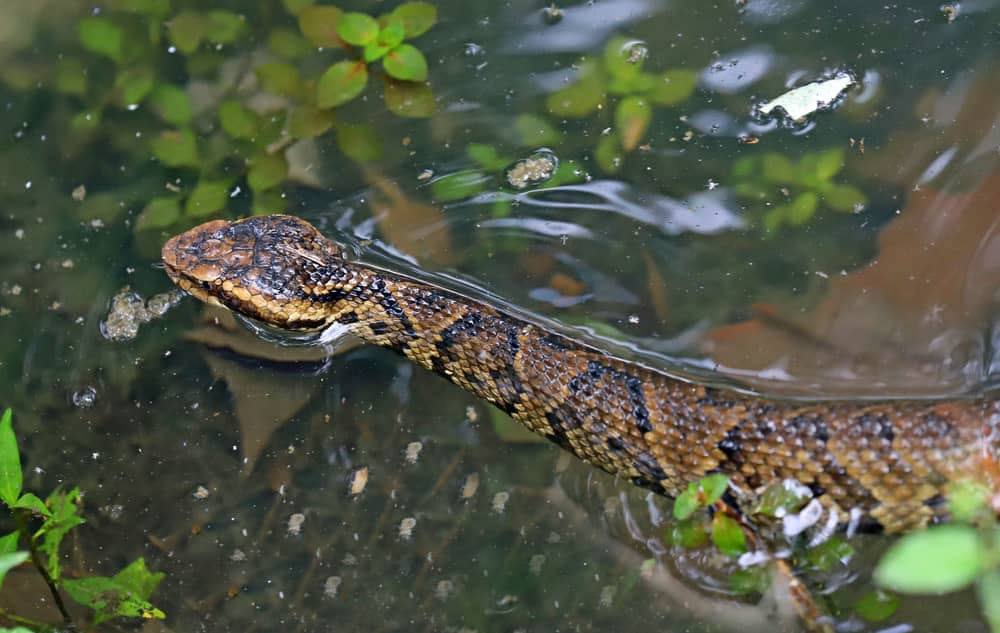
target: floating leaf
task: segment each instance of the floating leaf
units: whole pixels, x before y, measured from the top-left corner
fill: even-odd
[[[315,0],[282,0],[283,5],[288,12],[293,15],[298,15],[305,9],[313,5]]]
[[[54,78],[54,83],[57,90],[65,94],[75,95],[79,96],[85,94],[87,86],[87,77],[86,70],[82,62],[78,58],[72,57],[65,57],[58,61],[55,67]]]
[[[206,35],[205,31],[207,26],[204,16],[197,12],[185,11],[173,17],[167,24],[168,37],[171,42],[181,53],[190,54],[197,50]]]
[[[192,118],[192,113],[189,99],[186,92],[181,88],[172,84],[159,84],[150,96],[150,104],[158,116],[167,122],[176,125],[182,125],[190,122]]]
[[[437,22],[437,9],[435,5],[425,2],[407,2],[395,8],[390,15],[401,22],[404,28],[406,38],[410,39],[418,37],[430,29]]]
[[[185,214],[191,217],[203,217],[215,214],[225,208],[228,200],[228,183],[224,181],[210,181],[200,180],[187,199],[185,205]]]
[[[24,551],[18,552],[17,551],[0,554],[0,585],[2,585],[6,575],[9,571],[27,561],[29,557],[29,553]]]
[[[219,10],[208,11],[206,18],[207,24],[205,36],[208,41],[219,44],[229,44],[237,41],[246,29],[246,16],[227,11]]]
[[[119,26],[106,17],[98,16],[82,18],[77,25],[78,34],[82,45],[89,51],[105,56],[119,63],[123,57],[123,31]]]
[[[652,109],[648,101],[644,97],[633,96],[622,99],[615,108],[615,124],[624,150],[631,151],[637,147],[645,134],[652,119]]]
[[[118,103],[122,106],[130,106],[138,104],[153,90],[155,83],[155,75],[153,69],[147,65],[122,70],[116,77],[114,89],[118,97]]]
[[[959,590],[967,586],[980,574],[987,555],[976,530],[970,526],[954,525],[943,525],[907,535],[895,543],[884,555],[875,569],[874,578],[881,586],[904,593],[921,594],[941,594]]]
[[[338,106],[355,98],[364,90],[368,77],[367,66],[364,62],[342,61],[331,65],[321,77],[317,85],[317,105],[322,108],[328,108]]]
[[[63,580],[62,587],[70,597],[78,603],[93,609],[100,620],[105,620],[111,617],[138,617],[146,619],[163,619],[166,615],[146,600],[141,598],[133,591],[110,578],[102,577],[79,578]]]
[[[394,80],[390,78],[385,81],[384,98],[388,109],[398,116],[416,118],[423,118],[431,116],[436,111],[436,102],[430,86],[423,82],[422,83]]]
[[[371,126],[366,124],[356,124],[340,126],[337,131],[337,137],[338,145],[343,153],[356,162],[372,162],[380,159],[382,155],[382,147],[379,137]]]
[[[647,93],[650,100],[654,103],[660,105],[673,105],[684,101],[690,97],[696,87],[698,76],[695,71],[687,69],[677,68],[665,72],[659,76]]]
[[[247,177],[249,185],[254,192],[263,191],[274,188],[283,182],[287,174],[288,166],[282,154],[264,154],[252,160]]]
[[[622,150],[620,140],[617,134],[612,133],[602,136],[595,147],[594,153],[594,157],[598,165],[605,173],[612,174],[616,173],[620,170],[624,160],[624,154]]]
[[[297,60],[308,55],[313,48],[309,41],[302,37],[299,33],[287,28],[276,28],[269,33],[267,41],[267,46],[274,54],[286,59],[293,60]]]
[[[337,23],[343,12],[338,8],[331,6],[310,6],[303,9],[298,15],[299,27],[304,36],[315,45],[323,47],[330,47],[339,46],[344,43],[337,34]]]
[[[747,551],[745,536],[738,522],[723,512],[717,512],[712,520],[711,535],[712,541],[721,552],[727,556],[736,557]]]
[[[357,46],[364,46],[374,41],[379,33],[379,26],[376,20],[367,14],[356,12],[350,12],[342,14],[337,23],[337,33],[345,42]]]
[[[45,506],[44,502],[35,495],[31,493],[25,493],[19,498],[14,506],[16,508],[28,510],[40,516],[46,517],[51,516],[51,511]]]
[[[6,409],[0,419],[0,501],[11,507],[16,503],[21,494],[22,480],[22,472],[19,452],[15,435],[12,426],[12,409]]]
[[[302,83],[298,68],[286,62],[275,61],[259,64],[254,69],[254,73],[265,90],[271,93],[293,97],[298,96],[302,91]]]
[[[551,94],[547,98],[547,109],[556,116],[572,118],[582,118],[594,111],[605,101],[605,78],[592,62],[586,62],[581,65],[578,81]]]
[[[178,197],[159,197],[151,199],[136,218],[135,231],[165,228],[173,225],[179,218],[181,214],[180,202]]]
[[[422,53],[410,44],[403,44],[390,51],[383,59],[383,65],[389,75],[397,79],[419,82],[426,81],[428,74],[427,62]]]
[[[523,114],[518,116],[515,122],[515,128],[521,145],[531,147],[537,147],[554,144],[559,140],[559,134],[552,126],[549,122],[542,117],[530,114]]]
[[[151,148],[153,153],[161,162],[170,167],[198,167],[200,164],[196,138],[193,132],[189,129],[165,131],[151,141]]]
[[[895,613],[899,605],[899,598],[895,595],[881,590],[877,590],[868,593],[861,598],[854,604],[853,609],[860,617],[869,622],[879,622],[886,619]]]
[[[389,17],[375,40],[366,45],[363,53],[363,57],[366,62],[372,62],[382,57],[402,42],[405,36],[405,29],[401,21],[395,18]]]
[[[290,113],[288,121],[288,132],[293,138],[304,139],[321,135],[331,128],[335,119],[333,112],[328,110],[323,110],[307,105],[301,105]]]
[[[237,100],[228,100],[220,104],[218,111],[220,123],[224,131],[232,137],[240,139],[252,139],[257,134],[261,124],[259,116],[246,108]]]

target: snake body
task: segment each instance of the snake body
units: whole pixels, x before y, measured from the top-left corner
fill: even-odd
[[[206,223],[169,240],[161,253],[168,274],[180,288],[205,301],[221,305],[281,329],[308,330],[341,324],[368,342],[393,349],[508,413],[515,419],[589,463],[660,493],[675,496],[705,473],[727,473],[734,489],[752,492],[789,479],[805,484],[830,513],[845,521],[851,514],[888,531],[903,531],[947,518],[947,486],[961,478],[990,479],[1000,455],[1000,403],[996,398],[938,401],[831,402],[782,402],[687,382],[643,365],[623,360],[489,305],[421,281],[345,259],[337,245],[300,218],[279,215]]]

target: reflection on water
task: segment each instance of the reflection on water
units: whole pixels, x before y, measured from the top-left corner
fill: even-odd
[[[726,5],[615,0],[568,4],[559,21],[544,21],[540,3],[439,2],[441,21],[420,43],[429,60],[438,113],[426,120],[391,117],[377,93],[342,117],[375,124],[387,147],[383,160],[357,166],[324,136],[295,164],[308,179],[284,191],[287,210],[304,216],[361,258],[493,301],[603,348],[698,379],[745,384],[764,392],[808,397],[972,394],[991,386],[997,371],[996,290],[1000,264],[1000,102],[996,92],[996,4],[966,4],[952,23],[933,6],[752,0]],[[147,297],[171,288],[154,262],[168,230],[133,228],[149,198],[192,187],[197,175],[126,157],[152,131],[137,124],[143,109],[98,129],[104,144],[83,145],[69,123],[89,95],[63,94],[32,77],[76,45],[69,19],[92,7],[50,0],[33,8],[0,4],[0,123],[0,199],[0,404],[13,406],[26,457],[26,485],[41,492],[65,481],[85,489],[87,527],[69,555],[77,571],[112,572],[139,555],[168,575],[157,597],[171,629],[328,630],[332,621],[345,630],[774,630],[777,618],[795,619],[779,592],[732,596],[733,562],[666,544],[671,504],[578,464],[512,430],[510,422],[431,375],[379,350],[276,345],[186,301],[124,343],[111,343],[99,331],[113,297],[125,284]],[[616,120],[616,104],[637,95],[607,78],[593,112],[580,118],[552,116],[544,98],[574,82],[588,59],[604,61],[606,41],[616,35],[643,43],[649,73],[690,69],[698,83],[689,99],[655,106],[637,147],[602,166],[599,147],[621,124],[642,125],[642,113]],[[870,566],[886,541],[861,535],[853,558],[822,570],[805,565],[804,580],[824,596],[844,630],[984,630],[972,594],[904,601],[890,621],[867,624],[850,607],[871,589]],[[752,106],[841,69],[861,79],[842,104],[793,130],[753,119]],[[817,189],[811,178],[824,171],[865,192],[863,211],[838,211],[821,199],[774,233],[761,230],[763,216]],[[777,155],[795,167],[832,148],[843,150],[843,165],[812,166],[787,181],[749,192],[733,167],[741,158]],[[569,171],[521,191],[508,185],[504,169],[547,146]],[[37,603],[35,584],[8,576],[0,603]],[[472,175],[467,194],[439,200],[433,183],[461,171]],[[518,124],[525,113],[544,120],[549,137],[528,142]],[[237,68],[260,41],[216,50]],[[178,55],[177,82],[195,74]],[[275,1],[273,20],[295,27]],[[194,127],[207,139],[215,122]],[[243,3],[249,22],[260,8]]]

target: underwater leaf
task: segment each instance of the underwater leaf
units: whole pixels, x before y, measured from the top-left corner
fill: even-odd
[[[207,24],[205,36],[208,41],[218,44],[229,44],[238,40],[246,29],[246,16],[227,11],[219,10],[208,11],[206,16]]]
[[[879,622],[888,618],[896,611],[899,605],[899,598],[895,595],[881,590],[877,590],[868,593],[863,596],[854,604],[853,609],[860,617],[869,622]]]
[[[503,168],[511,163],[513,159],[510,157],[500,155],[496,147],[492,145],[483,143],[470,143],[466,148],[466,155],[480,166],[483,170],[490,171],[498,170]]]
[[[346,43],[358,46],[364,46],[374,41],[379,33],[379,26],[376,20],[367,14],[356,12],[349,12],[341,15],[337,23],[337,33]]]
[[[329,110],[323,110],[307,105],[301,105],[291,112],[288,119],[288,132],[292,137],[301,139],[314,137],[323,134],[331,128],[335,120],[333,112]]]
[[[796,175],[796,169],[792,162],[785,156],[776,152],[768,152],[761,156],[760,161],[762,173],[761,174],[764,179],[773,183],[786,184],[790,182],[794,182]]]
[[[88,577],[77,579],[67,579],[62,582],[62,586],[73,600],[94,610],[99,621],[103,621],[111,617],[138,617],[146,619],[163,619],[166,615],[147,601],[139,596],[137,592],[108,577]]]
[[[28,560],[29,556],[29,552],[23,551],[13,551],[15,552],[0,553],[0,587],[2,585],[6,575],[10,570],[18,566]]]
[[[165,131],[151,141],[151,148],[153,153],[161,162],[170,167],[199,167],[200,163],[196,138],[193,132],[189,129]]]
[[[20,457],[17,442],[12,426],[12,409],[6,409],[0,419],[0,501],[11,507],[16,503],[21,494],[22,480],[22,471]]]
[[[693,521],[681,520],[672,525],[667,534],[667,540],[671,545],[688,549],[700,547],[706,544],[709,539],[709,535],[705,528],[701,523]]]
[[[303,9],[298,15],[298,21],[301,32],[307,39],[317,46],[326,47],[340,46],[343,42],[337,34],[337,23],[343,12],[335,6],[310,6]]]
[[[368,77],[367,67],[365,63],[352,61],[342,61],[334,64],[327,69],[321,77],[317,85],[317,105],[321,108],[328,108],[338,106],[355,98],[364,90]]]
[[[554,115],[561,117],[574,118],[582,118],[594,111],[605,101],[605,78],[592,62],[584,62],[581,67],[577,81],[549,95],[546,102],[548,111]]]
[[[618,36],[609,40],[604,49],[604,67],[612,79],[618,80],[626,84],[639,75],[645,60],[646,54],[645,44],[632,38]]]
[[[305,9],[313,5],[316,0],[282,0],[282,4],[289,13],[297,16]]]
[[[257,65],[254,69],[254,73],[264,90],[276,94],[294,97],[299,95],[302,91],[302,82],[298,68],[286,62],[272,61]]]
[[[134,13],[142,15],[159,20],[167,16],[170,10],[170,0],[111,0],[110,7],[115,10]]]
[[[244,139],[252,139],[259,131],[261,125],[260,116],[244,107],[239,101],[232,100],[222,102],[218,109],[219,120],[224,131],[233,138]]]
[[[385,83],[384,96],[387,108],[398,116],[414,118],[423,118],[431,116],[436,111],[436,102],[430,86],[425,82],[419,82],[403,81],[387,78]]]
[[[598,165],[605,173],[612,174],[616,173],[620,170],[624,160],[624,153],[621,147],[620,137],[617,134],[613,133],[602,136],[595,147],[594,153],[594,157]]]
[[[123,31],[119,26],[106,17],[100,16],[84,17],[78,22],[77,27],[79,38],[83,47],[90,51],[107,57],[118,63],[123,59]]]
[[[615,110],[615,125],[621,140],[622,148],[626,151],[631,151],[637,147],[645,134],[652,119],[652,109],[649,103],[644,97],[632,96],[623,99],[619,102]]]
[[[57,62],[54,71],[54,85],[59,92],[66,94],[79,96],[85,94],[87,86],[87,77],[86,70],[81,60],[75,57],[64,57]]]
[[[407,2],[396,7],[389,16],[401,22],[404,28],[406,38],[411,39],[418,37],[430,29],[437,22],[437,9],[435,5],[425,2]]]
[[[959,590],[969,585],[981,573],[987,554],[975,528],[962,525],[942,525],[931,527],[924,531],[911,533],[898,540],[883,556],[875,569],[874,578],[879,585],[902,593],[915,594],[942,594]]]
[[[653,103],[660,105],[673,105],[684,101],[692,95],[697,84],[698,74],[691,69],[675,68],[667,71],[658,76],[646,94]]]
[[[256,191],[253,193],[252,206],[252,213],[255,215],[268,215],[281,213],[285,211],[287,207],[281,189],[276,188],[264,191]]]
[[[191,217],[202,217],[214,214],[225,208],[228,200],[228,183],[224,181],[200,180],[188,197],[185,204],[185,214]]]
[[[169,123],[176,125],[181,125],[191,122],[192,114],[190,102],[186,92],[181,88],[172,84],[161,84],[151,93],[149,102],[153,109],[160,118]]]
[[[413,46],[408,44],[402,44],[391,51],[384,57],[382,63],[387,73],[392,77],[403,80],[419,82],[427,81],[428,69],[426,60],[421,52]]]
[[[800,194],[793,199],[789,204],[785,205],[784,220],[789,224],[795,226],[801,225],[806,223],[814,216],[819,204],[819,195],[811,190]]]
[[[854,548],[843,539],[838,536],[834,536],[826,541],[814,547],[810,547],[807,552],[807,559],[812,566],[822,571],[829,571],[836,567],[845,565],[854,555]]]
[[[842,169],[845,163],[845,153],[843,149],[839,147],[835,147],[816,154],[815,178],[820,181],[829,181]]]
[[[863,208],[867,201],[866,195],[858,188],[852,185],[844,184],[836,184],[822,190],[822,195],[823,201],[827,207],[836,211],[849,212],[856,212]]]
[[[729,585],[731,590],[738,595],[746,595],[754,593],[763,593],[769,588],[771,580],[769,568],[765,566],[754,566],[735,570],[731,575],[729,579]]]
[[[522,114],[517,117],[514,126],[517,133],[520,144],[524,146],[533,147],[538,147],[556,143],[559,139],[559,132],[545,119],[539,116],[530,114]]]
[[[298,32],[285,28],[276,28],[271,31],[267,39],[267,46],[277,56],[290,60],[298,60],[307,55],[314,49],[310,42],[303,37]]]
[[[263,154],[253,159],[247,174],[248,184],[254,192],[259,192],[274,188],[283,182],[288,172],[288,167],[283,154]]]
[[[735,557],[747,551],[745,536],[741,527],[737,521],[723,512],[717,512],[712,519],[711,536],[712,541],[721,552],[728,556]]]
[[[180,199],[174,196],[168,197],[157,197],[150,200],[136,218],[135,225],[135,231],[165,228],[174,224],[179,218],[181,214]]]
[[[342,125],[337,129],[337,137],[338,145],[343,153],[356,162],[374,162],[382,157],[382,147],[380,139],[371,126],[366,124]]]
[[[145,65],[121,70],[115,78],[114,90],[117,95],[117,102],[124,107],[139,104],[153,90],[155,83],[155,77],[154,70],[150,67]]]
[[[405,37],[405,29],[401,21],[390,16],[385,21],[375,40],[366,45],[363,54],[364,60],[369,63],[382,57],[402,42]]]
[[[168,37],[171,42],[181,53],[190,54],[197,50],[206,35],[207,24],[203,15],[199,13],[188,11],[184,11],[171,19],[167,24]]]
[[[450,202],[469,198],[484,190],[491,179],[482,172],[477,170],[464,170],[439,177],[431,182],[431,190],[434,200],[438,202]]]
[[[757,497],[755,505],[751,510],[751,514],[773,517],[777,517],[796,512],[803,508],[807,502],[811,500],[813,495],[810,489],[794,481],[780,480],[769,485]]]

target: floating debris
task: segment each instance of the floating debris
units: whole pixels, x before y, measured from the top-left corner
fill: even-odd
[[[543,566],[546,560],[545,555],[541,554],[537,554],[532,556],[529,562],[529,569],[532,574],[536,575],[540,575],[542,571]]]
[[[954,22],[959,15],[960,11],[960,3],[949,3],[941,5],[940,10],[946,17],[948,23],[950,24]]]
[[[196,489],[192,494],[194,498],[199,500],[203,500],[209,498],[210,492],[205,486],[199,485]]]
[[[438,582],[435,588],[435,597],[442,602],[448,599],[454,590],[454,585],[452,581],[446,579]]]
[[[140,325],[161,317],[172,307],[178,303],[185,295],[181,290],[175,290],[155,295],[145,300],[137,293],[133,292],[126,286],[112,299],[110,308],[107,318],[99,324],[101,333],[106,339],[117,342],[132,340],[137,336]]]
[[[336,597],[340,586],[342,582],[342,578],[339,576],[331,576],[325,579],[323,593],[326,598],[334,598]]]
[[[231,562],[242,562],[246,560],[246,555],[244,551],[240,549],[235,549],[229,557]]]
[[[497,493],[493,496],[491,505],[493,512],[499,514],[504,512],[510,496],[507,492],[502,491]]]
[[[757,107],[756,111],[765,116],[771,116],[778,109],[782,110],[791,121],[796,123],[800,122],[813,113],[834,107],[845,91],[856,83],[855,77],[846,72],[840,72],[831,78],[821,81],[813,82],[793,89],[772,100]]]
[[[86,187],[81,184],[72,190],[71,196],[74,201],[81,202],[86,199],[87,192]]]
[[[479,477],[478,473],[470,473],[464,481],[460,491],[460,498],[464,501],[468,501],[474,497],[479,487]]]
[[[409,540],[412,536],[412,532],[418,521],[413,517],[405,517],[400,523],[398,529],[398,537],[402,540]]]
[[[287,526],[287,532],[289,535],[296,536],[300,535],[302,527],[306,517],[301,513],[295,513],[290,516]]]
[[[600,595],[600,605],[606,608],[611,607],[617,590],[615,586],[607,585],[602,588]]]
[[[406,447],[404,460],[409,464],[415,464],[423,447],[422,443],[418,441],[414,441],[409,443]]]
[[[554,3],[542,9],[542,17],[544,22],[548,25],[554,25],[560,22],[564,16],[564,11]]]
[[[553,152],[546,150],[540,150],[530,157],[517,162],[506,169],[506,177],[509,184],[516,189],[524,189],[530,186],[536,186],[550,179],[554,174],[558,166],[558,160]]]
[[[369,468],[365,465],[352,471],[347,478],[348,491],[351,496],[358,496],[365,490],[369,477]]]

